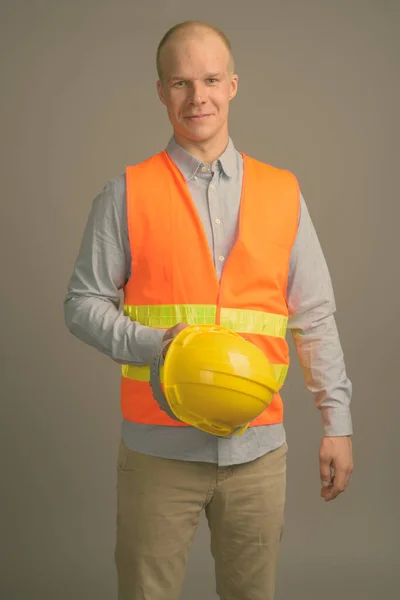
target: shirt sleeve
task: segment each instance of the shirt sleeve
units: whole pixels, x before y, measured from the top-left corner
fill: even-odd
[[[165,330],[160,330],[144,326],[124,315],[121,309],[123,304],[123,295],[121,291],[130,277],[131,261],[130,249],[126,219],[126,191],[125,176],[122,175],[108,183],[94,200],[90,211],[64,303],[65,323],[71,333],[85,343],[95,348],[120,364],[144,365],[149,363],[159,350]]]
[[[321,411],[325,436],[344,436],[353,434],[350,408],[352,385],[346,374],[345,362],[334,315],[336,308],[334,294],[330,276],[323,252],[304,199],[301,194],[300,201],[300,217],[297,235],[291,253],[287,292],[289,314],[288,327],[291,331],[307,388],[313,393],[316,405]]]

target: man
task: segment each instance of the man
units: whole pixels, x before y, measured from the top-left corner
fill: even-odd
[[[178,600],[190,546],[203,508],[209,521],[218,595],[225,600],[273,600],[276,568],[283,528],[287,448],[279,396],[274,411],[266,411],[262,421],[250,427],[243,435],[224,439],[171,420],[158,406],[150,391],[148,365],[185,325],[210,319],[217,323],[223,311],[233,310],[249,319],[242,330],[232,317],[231,326],[256,340],[265,339],[284,376],[287,365],[285,337],[274,326],[277,320],[291,328],[308,389],[314,393],[316,405],[322,413],[323,435],[319,452],[322,497],[329,502],[345,489],[353,468],[351,443],[352,427],[350,413],[351,383],[347,377],[334,316],[335,304],[328,270],[305,203],[293,175],[257,162],[237,152],[228,133],[228,107],[237,92],[238,82],[229,41],[221,31],[203,22],[184,22],[171,29],[161,41],[157,52],[158,96],[167,109],[174,133],[165,151],[131,168],[108,184],[93,203],[65,303],[66,324],[74,335],[122,364],[121,406],[124,418],[118,460],[118,505],[116,559],[120,600]],[[124,289],[125,311],[120,312],[118,291]],[[257,315],[262,316],[264,329],[258,329]]]

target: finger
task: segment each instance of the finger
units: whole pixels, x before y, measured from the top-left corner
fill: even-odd
[[[346,480],[347,474],[346,470],[342,467],[334,466],[334,486],[341,491],[345,490],[346,484]]]
[[[322,498],[326,499],[330,498],[332,494],[333,484],[334,483],[327,484],[326,482],[322,482],[321,490],[320,495]]]
[[[172,339],[178,335],[181,331],[187,327],[188,327],[188,325],[183,323],[178,323],[166,331],[163,340]]]
[[[324,493],[322,494],[321,495],[323,499],[327,502],[334,500],[334,499],[341,493],[332,486],[328,489],[330,490],[324,490]]]
[[[325,458],[324,456],[320,457],[320,472],[321,486],[326,487],[332,483],[332,477],[331,460],[330,456]]]
[[[167,338],[163,340],[161,348],[162,355],[165,359],[167,351],[172,341],[172,338]]]
[[[332,480],[332,484],[328,487],[321,490],[321,496],[327,501],[334,499],[346,489],[350,475],[346,470],[342,469],[337,469]]]
[[[183,323],[179,323],[174,326],[166,331],[163,338],[162,343],[162,354],[165,359],[167,351],[169,346],[175,337],[184,329],[189,326]]]
[[[329,488],[324,489],[322,495],[321,493],[322,498],[326,501],[330,501],[333,500],[339,496],[344,490],[336,487],[333,483]]]

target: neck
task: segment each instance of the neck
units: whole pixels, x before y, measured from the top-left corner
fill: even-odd
[[[215,138],[199,142],[197,141],[188,139],[174,131],[174,137],[177,143],[185,149],[186,151],[199,160],[210,165],[222,155],[228,145],[229,137],[227,131],[221,133]]]

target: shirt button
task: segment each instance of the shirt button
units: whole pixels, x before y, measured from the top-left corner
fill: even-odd
[[[210,190],[215,190],[215,186],[212,184],[210,184],[209,188],[210,186]]]
[[[196,180],[197,180],[197,176],[194,176],[193,179]]]
[[[208,170],[208,168],[204,166],[201,168],[202,173],[203,172],[207,172]]]
[[[221,222],[219,218],[216,218],[215,221],[216,224],[219,225],[220,225]]]
[[[225,259],[225,257],[223,256],[219,256],[218,258],[220,262],[223,262]]]

